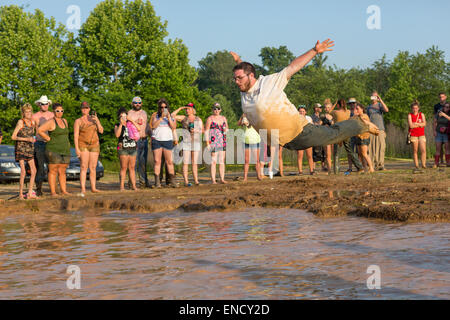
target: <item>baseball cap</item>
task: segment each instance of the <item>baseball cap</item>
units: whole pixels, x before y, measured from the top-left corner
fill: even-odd
[[[185,106],[190,107],[191,107],[195,109],[195,107],[194,103],[189,103]]]
[[[306,109],[306,105],[299,105],[298,108],[298,110],[303,109],[307,110]]]
[[[142,99],[139,97],[134,97],[132,101],[134,103],[142,103]]]
[[[84,101],[83,103],[82,101],[80,108],[90,108],[90,106],[88,102]]]
[[[348,101],[348,103],[356,103],[357,102],[355,98],[350,98]]]
[[[315,103],[314,106],[314,108],[322,108],[322,105],[319,103]]]

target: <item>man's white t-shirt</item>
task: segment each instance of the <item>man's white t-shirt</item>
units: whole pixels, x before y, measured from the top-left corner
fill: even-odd
[[[313,119],[308,115],[305,116],[305,117],[308,122],[308,123],[313,124]]]
[[[267,76],[260,76],[252,88],[247,92],[241,92],[241,98],[242,108],[250,123],[258,132],[262,129],[267,129],[267,141],[270,145],[272,141],[272,129],[274,134],[278,133],[279,145],[285,145],[291,141],[302,132],[304,126],[308,124],[306,118],[300,115],[295,107],[288,99],[284,91],[288,82],[287,75],[287,67],[280,72]]]

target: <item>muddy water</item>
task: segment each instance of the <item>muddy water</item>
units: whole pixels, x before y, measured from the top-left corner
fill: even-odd
[[[0,218],[0,299],[213,299],[450,299],[450,224],[390,224],[359,218],[320,219],[309,213],[297,210],[249,209],[245,211],[230,213],[194,213],[172,212],[163,214],[145,215],[114,213],[102,216],[85,213],[59,214],[19,215]],[[81,271],[81,290],[69,290],[66,285],[68,265],[78,265]],[[381,272],[381,290],[367,289],[367,267],[378,264]]]

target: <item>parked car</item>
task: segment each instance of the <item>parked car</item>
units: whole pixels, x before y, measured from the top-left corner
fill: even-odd
[[[80,176],[80,159],[77,157],[76,152],[74,148],[71,148],[71,158],[69,166],[66,171],[66,176],[68,180],[79,180]],[[99,180],[104,176],[104,168],[101,162],[99,161],[98,161],[96,169],[96,179]],[[89,179],[89,174],[90,170],[88,168],[88,172],[87,179]]]
[[[5,182],[15,182],[20,180],[20,175],[21,171],[19,163],[15,161],[15,147],[8,145],[0,145],[0,182],[4,183]]]
[[[0,182],[18,182],[20,179],[20,173],[21,171],[19,163],[15,161],[15,147],[10,145],[0,145]],[[71,158],[69,166],[66,170],[66,180],[79,180],[80,176],[80,161],[76,154],[75,150],[73,147],[71,150]],[[104,168],[101,162],[98,161],[96,169],[96,179],[99,180],[104,176]],[[27,173],[26,180],[28,180],[30,174],[28,164],[26,166]],[[46,164],[44,165],[46,174],[45,175],[47,181],[47,176],[48,168]],[[89,168],[87,178],[89,179]]]

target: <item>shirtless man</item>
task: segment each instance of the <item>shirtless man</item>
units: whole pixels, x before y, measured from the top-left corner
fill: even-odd
[[[267,129],[267,143],[271,144],[278,139],[278,144],[288,149],[295,150],[305,150],[311,147],[338,143],[356,135],[367,132],[378,134],[378,128],[371,123],[360,118],[345,121],[329,126],[320,126],[308,123],[305,117],[299,114],[296,108],[288,99],[284,89],[293,75],[299,71],[318,54],[333,50],[334,42],[328,39],[321,43],[318,41],[312,49],[297,58],[288,66],[280,72],[267,76],[261,76],[256,80],[255,75],[255,69],[253,65],[242,61],[236,53],[230,52],[237,64],[233,70],[235,83],[240,88],[242,108],[252,126],[258,131],[262,129]]]

